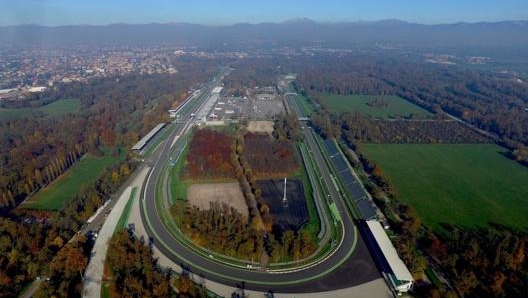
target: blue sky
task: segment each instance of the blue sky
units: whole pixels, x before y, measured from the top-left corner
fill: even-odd
[[[362,21],[370,21],[386,19],[398,19],[411,22],[430,24],[463,22],[514,20],[528,20],[528,1],[524,0],[322,0],[167,0],[6,0],[0,0],[0,26],[24,24],[56,25],[130,23],[173,22],[186,22],[210,25],[227,25],[243,22],[253,23],[268,22],[278,22],[299,17],[305,17],[321,22]]]

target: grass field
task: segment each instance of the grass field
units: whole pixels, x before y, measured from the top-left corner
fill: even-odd
[[[85,157],[74,165],[63,175],[47,187],[43,189],[23,203],[22,208],[35,209],[58,210],[63,207],[65,203],[73,199],[82,185],[90,184],[100,175],[104,168],[124,159],[125,155],[123,151],[119,157],[111,156],[110,150],[104,150],[105,154],[103,157],[95,157],[89,154],[85,155]]]
[[[362,150],[370,160],[376,161],[393,183],[399,200],[413,206],[424,223],[437,231],[442,232],[440,224],[445,223],[466,227],[482,227],[491,222],[522,230],[528,230],[528,175],[528,169],[502,155],[506,150],[496,145],[488,144],[446,145],[412,145],[362,144]]]
[[[412,114],[422,117],[432,117],[431,113],[397,96],[364,95],[334,95],[328,94],[322,96],[321,102],[330,112],[337,113],[349,111],[350,112],[357,111],[363,115],[375,118],[385,118],[407,117]],[[384,102],[387,106],[379,107],[374,107],[367,104],[376,100]]]
[[[180,180],[180,175],[183,170],[185,166],[186,161],[189,148],[188,146],[183,147],[183,151],[174,165],[170,168],[169,172],[170,194],[171,198],[170,202],[172,203],[178,200],[185,200],[187,197],[187,189],[193,184],[190,182]],[[188,139],[189,141],[193,138],[190,135]]]
[[[39,113],[43,113],[50,117],[54,117],[76,112],[80,110],[80,101],[77,99],[61,99],[44,106],[36,108],[5,109],[0,109],[0,119],[12,119],[27,116],[31,116],[34,112]]]

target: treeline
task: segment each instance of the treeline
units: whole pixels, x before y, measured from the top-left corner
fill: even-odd
[[[441,238],[431,233],[427,233],[420,240],[425,250],[441,267],[451,278],[454,287],[459,295],[465,297],[524,297],[528,288],[528,253],[527,249],[528,235],[522,232],[514,231],[504,227],[496,226],[482,228],[475,230],[464,230],[446,224],[447,236]],[[434,292],[440,294],[440,290]]]
[[[193,135],[189,148],[189,153],[187,154],[186,165],[181,175],[183,180],[196,180],[200,179],[204,180],[217,179],[232,179],[234,176],[234,170],[230,160],[233,141],[231,137],[224,133],[209,129],[197,129]]]
[[[174,275],[170,268],[162,268],[152,256],[152,252],[151,245],[145,242],[143,238],[137,239],[131,230],[123,230],[116,233],[111,239],[109,243],[108,252],[105,266],[108,270],[107,280],[110,284],[109,289],[109,297],[157,297],[190,298],[204,298],[209,296],[207,290],[203,285],[199,285],[192,281],[188,272],[184,271],[178,276]]]
[[[71,164],[87,151],[98,156],[100,147],[114,147],[121,146],[129,148],[158,123],[167,121],[168,117],[167,110],[184,98],[189,87],[204,81],[215,72],[214,68],[202,62],[197,62],[192,69],[191,63],[183,63],[179,66],[181,70],[188,70],[172,75],[165,74],[145,75],[134,74],[118,77],[99,78],[86,82],[60,83],[42,93],[37,93],[21,101],[1,102],[6,108],[40,106],[63,98],[76,98],[80,100],[81,108],[79,112],[57,117],[49,117],[45,115],[33,114],[10,120],[0,119],[0,202],[4,207],[4,212],[13,208],[22,200],[40,187],[50,182],[64,172],[67,164]]]
[[[382,209],[395,233],[393,242],[400,256],[413,275],[418,280],[422,279],[422,275],[428,266],[436,266],[436,270],[448,277],[448,283],[437,282],[433,284],[419,283],[412,289],[417,297],[522,297],[527,287],[528,267],[526,245],[528,241],[528,234],[500,226],[493,226],[476,229],[464,229],[452,226],[447,223],[443,225],[444,232],[440,235],[423,226],[414,209],[410,206],[399,202],[391,181],[380,167],[366,159],[361,153],[361,146],[355,148],[359,155],[360,165],[370,178],[364,185],[372,195],[377,205]]]
[[[272,137],[266,133],[257,133],[247,132],[244,136],[244,148],[242,156],[244,161],[243,163],[248,165],[253,171],[256,178],[279,177],[289,176],[294,172],[299,169],[299,163],[293,149],[293,144],[287,139],[280,141]]]
[[[383,143],[488,143],[492,142],[492,140],[457,121],[451,120],[373,120],[362,116],[358,113],[345,113],[339,116],[338,121],[342,129],[342,134],[350,141],[358,140],[364,142]],[[322,125],[330,122],[326,121]]]
[[[239,259],[260,263],[265,253],[269,257],[271,262],[298,260],[309,256],[315,251],[316,247],[309,233],[302,230],[296,233],[291,230],[287,230],[278,238],[273,234],[259,230],[254,221],[250,222],[235,209],[225,204],[221,205],[217,202],[211,202],[208,210],[202,210],[184,203],[177,203],[171,207],[171,211],[183,232],[196,244],[222,254]]]
[[[457,67],[436,65],[417,61],[402,57],[347,55],[336,56],[322,55],[318,59],[300,58],[308,60],[304,65],[298,64],[298,73],[296,85],[299,92],[315,99],[319,93],[344,94],[395,94],[406,99],[435,113],[448,112],[480,128],[496,134],[502,139],[528,144],[528,114],[525,110],[528,104],[528,85],[519,83],[512,78],[496,73],[465,69]]]
[[[19,119],[4,121],[0,120],[0,158],[2,165],[0,179],[0,206],[7,210],[15,207],[23,198],[56,179],[80,158],[89,148],[93,148],[96,144],[91,144],[89,140],[83,140],[87,133],[80,127],[76,125],[83,125],[76,116],[67,116],[60,120],[47,118]]]
[[[215,69],[204,64],[197,64],[195,70],[190,68],[184,74],[143,76],[135,75],[99,79],[84,83],[59,84],[45,92],[15,103],[21,106],[40,105],[62,98],[78,98],[81,102],[81,111],[55,118],[37,114],[12,120],[0,119],[0,192],[14,198],[17,203],[39,187],[41,177],[43,185],[57,177],[84,152],[100,156],[102,147],[109,147],[117,153],[117,146],[130,147],[156,124],[166,118],[166,109],[182,98],[191,85],[204,81]],[[106,169],[92,185],[83,186],[73,200],[62,209],[56,212],[16,209],[0,220],[0,296],[14,297],[30,282],[40,275],[49,276],[52,270],[61,271],[61,267],[50,268],[50,262],[63,248],[98,207],[116,191],[137,165],[129,156],[126,161]],[[78,296],[80,287],[77,275],[63,276],[57,273],[57,282],[50,283],[49,293],[61,293],[56,296],[71,297]],[[14,207],[10,201],[9,207],[2,209],[5,214]]]
[[[61,274],[61,270],[66,268],[64,263],[68,255],[81,249],[85,256],[89,255],[93,243],[77,236],[77,242],[67,243],[99,206],[113,194],[136,167],[136,163],[132,161],[125,161],[121,164],[107,168],[93,184],[82,187],[74,200],[58,212],[22,210],[18,209],[11,215],[11,219],[5,218],[0,218],[0,297],[15,297],[27,283],[32,281],[38,276],[45,276],[50,277],[50,282],[46,284],[45,292],[39,297],[51,297],[50,293],[56,293],[61,297],[72,297],[79,296],[80,276],[73,269],[71,274]],[[83,261],[77,255],[72,261]]]
[[[83,288],[82,285],[85,271],[89,260],[88,256],[93,245],[84,235],[77,237],[75,241],[67,243],[58,253],[49,264],[49,270],[46,275],[40,278],[46,279],[41,285],[32,297],[38,298],[55,297],[81,297]]]
[[[226,89],[229,93],[235,96],[244,96],[247,89],[252,89],[256,87],[269,86],[274,86],[277,84],[277,80],[281,72],[279,67],[280,63],[278,59],[270,57],[264,57],[266,58],[246,59],[241,59],[230,64],[234,69],[223,81]]]

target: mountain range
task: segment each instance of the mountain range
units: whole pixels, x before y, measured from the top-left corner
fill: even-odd
[[[295,19],[279,23],[265,23],[255,24],[243,23],[226,26],[207,26],[187,23],[115,24],[101,26],[83,25],[75,25],[51,27],[35,25],[24,25],[0,27],[0,46],[43,46],[96,44],[101,45],[130,44],[167,44],[215,47],[248,45],[273,46],[281,45],[296,46],[318,45],[330,47],[338,47],[359,45],[392,44],[410,46],[445,47],[459,47],[528,48],[528,21],[509,21],[489,23],[461,23],[434,25],[415,24],[397,20],[389,20],[364,22],[318,23],[308,19]]]

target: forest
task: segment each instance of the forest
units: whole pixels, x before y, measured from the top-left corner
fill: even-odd
[[[197,129],[194,133],[189,146],[189,153],[187,154],[186,165],[181,174],[183,180],[192,180],[190,181],[203,180],[234,179],[234,173],[233,167],[230,161],[231,149],[233,141],[231,137],[224,133],[209,129]]]
[[[187,273],[176,276],[169,268],[161,268],[157,262],[152,256],[151,247],[145,243],[144,239],[137,239],[131,230],[123,230],[116,233],[110,240],[107,259],[105,266],[105,271],[108,275],[109,287],[109,297],[172,297],[176,298],[181,297],[207,297],[207,290],[204,286],[199,286],[192,281]]]
[[[525,109],[528,105],[528,85],[517,81],[512,77],[489,70],[477,70],[456,66],[436,65],[399,56],[373,55],[344,55],[340,57],[320,55],[319,59],[313,59],[303,67],[296,64],[298,74],[295,86],[299,92],[317,101],[321,94],[332,94],[397,95],[440,116],[443,112],[448,113],[497,136],[503,144],[513,151],[517,150],[517,159],[526,161],[526,155],[518,153],[528,144],[528,114]]]
[[[34,297],[49,297],[53,294],[60,297],[78,297],[82,288],[82,277],[93,242],[82,235],[76,237],[76,233],[102,202],[116,192],[128,175],[120,170],[126,167],[129,174],[136,166],[135,162],[127,161],[120,166],[116,166],[106,169],[94,183],[80,188],[74,200],[64,208],[56,212],[24,210],[17,210],[12,213],[9,218],[4,217],[0,218],[0,297],[12,297],[17,295],[27,283],[32,281],[38,276],[47,276],[51,279]],[[117,180],[112,179],[113,173],[120,173]],[[67,242],[74,237],[73,242]]]
[[[255,174],[255,178],[280,177],[289,176],[294,172],[299,169],[299,165],[293,145],[289,140],[279,141],[266,133],[255,133],[247,132],[244,136],[244,142],[245,150],[243,150],[242,158],[244,159]]]
[[[374,143],[400,143],[431,144],[450,143],[454,144],[471,143],[490,143],[494,141],[491,138],[475,131],[459,122],[459,121],[444,119],[420,119],[416,120],[408,119],[378,120],[365,117],[356,112],[352,113],[348,112],[337,115],[331,115],[322,110],[312,116],[312,123],[317,131],[323,136],[338,137],[342,137],[350,144],[360,141]]]
[[[221,205],[217,202],[211,202],[209,210],[202,210],[184,203],[173,205],[171,209],[173,216],[178,222],[183,232],[197,245],[206,247],[224,255],[248,261],[253,260],[260,264],[264,253],[268,256],[271,263],[282,261],[298,260],[308,257],[315,251],[316,247],[310,234],[302,230],[297,233],[290,230],[285,231],[282,235],[276,236],[272,233],[262,233],[254,222],[250,223],[235,209],[224,204]]]
[[[359,155],[359,164],[354,155],[347,155],[358,171],[366,171],[366,187],[372,193],[377,205],[382,209],[395,233],[394,243],[400,255],[418,281],[413,291],[417,297],[518,297],[525,295],[528,267],[526,245],[528,234],[508,227],[494,225],[485,228],[471,229],[445,225],[445,233],[435,233],[422,223],[411,206],[399,202],[391,181],[378,166],[365,158],[357,145],[361,142],[396,143],[483,143],[496,141],[512,150],[510,158],[526,163],[526,144],[528,140],[528,114],[524,110],[528,102],[526,85],[499,74],[488,71],[478,71],[455,67],[432,65],[421,62],[385,57],[381,58],[359,59],[355,57],[325,57],[299,72],[296,84],[297,91],[308,96],[319,108],[311,122],[324,137],[343,138]],[[435,119],[420,121],[401,120],[383,121],[366,118],[356,113],[329,114],[319,100],[322,94],[395,94],[435,113]],[[420,282],[421,275],[428,266],[433,266],[448,278],[447,284],[436,282],[432,284]],[[493,135],[488,136],[456,121],[448,120],[446,112]]]
[[[242,217],[240,213],[224,204],[212,203],[209,209],[202,210],[183,202],[178,202],[171,207],[171,214],[182,230],[195,244],[228,256],[248,260],[253,259],[258,262],[264,254],[268,256],[271,262],[297,260],[307,257],[313,253],[317,247],[314,236],[303,230],[295,232],[291,230],[284,231],[278,234],[272,233],[273,215],[262,196],[262,190],[258,187],[256,179],[264,177],[280,177],[289,176],[300,167],[294,147],[293,138],[299,135],[297,119],[280,114],[275,121],[273,136],[266,133],[252,133],[245,130],[244,123],[238,124],[232,136],[207,128],[195,130],[190,148],[186,161],[186,166],[182,172],[184,179],[203,179],[207,180],[233,177],[238,180],[249,210],[249,218]]]
[[[89,152],[97,156],[101,154],[99,147],[113,147],[122,146],[128,149],[153,127],[157,124],[168,120],[167,109],[183,100],[186,96],[188,88],[206,80],[208,75],[215,71],[204,64],[191,71],[191,65],[181,64],[185,74],[165,75],[132,75],[116,78],[95,79],[87,83],[76,82],[70,83],[61,83],[41,94],[36,94],[24,100],[1,103],[10,108],[41,105],[63,98],[78,98],[81,103],[81,112],[71,114],[58,118],[50,118],[32,114],[21,118],[0,121],[0,192],[0,206],[4,212],[13,209],[26,197],[57,178],[83,154]]]
[[[158,123],[166,121],[168,117],[166,110],[182,101],[187,95],[187,90],[205,81],[218,70],[204,61],[184,61],[179,65],[181,72],[174,75],[145,75],[133,74],[125,76],[94,79],[88,82],[59,83],[46,91],[18,101],[2,102],[2,108],[13,108],[41,106],[63,98],[78,98],[81,104],[80,111],[59,117],[50,117],[40,114],[30,114],[14,119],[0,119],[0,201],[3,216],[0,221],[0,297],[15,297],[22,288],[38,276],[50,276],[50,281],[41,297],[51,297],[50,293],[62,297],[78,297],[82,288],[80,267],[86,265],[79,256],[70,274],[60,274],[70,254],[81,252],[89,256],[91,242],[78,240],[79,244],[67,243],[99,206],[113,195],[138,164],[131,155],[122,163],[106,168],[92,184],[81,187],[72,202],[55,212],[16,208],[22,200],[59,177],[84,154],[88,152],[97,156],[103,153],[102,148],[109,148],[115,151],[120,147],[129,148]]]

